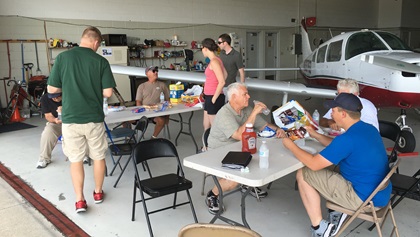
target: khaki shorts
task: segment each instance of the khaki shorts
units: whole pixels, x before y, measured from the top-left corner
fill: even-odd
[[[62,131],[64,139],[63,144],[63,148],[64,154],[68,157],[71,162],[81,162],[85,156],[88,148],[89,153],[89,157],[94,160],[101,160],[105,158],[108,147],[106,138],[105,133],[105,128],[103,123],[89,123],[85,124],[62,124]]]
[[[353,188],[351,183],[343,178],[340,174],[333,171],[329,169],[324,169],[317,171],[313,171],[306,167],[305,166],[302,170],[303,177],[305,181],[319,192],[324,198],[328,200],[344,207],[352,210],[356,210],[363,202],[358,196],[355,192]]]

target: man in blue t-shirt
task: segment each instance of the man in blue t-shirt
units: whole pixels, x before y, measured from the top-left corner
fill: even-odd
[[[306,166],[297,172],[297,181],[301,198],[312,224],[311,229],[315,236],[334,236],[348,215],[334,211],[330,211],[328,221],[322,218],[320,195],[333,202],[346,208],[355,210],[363,203],[385,177],[389,171],[387,156],[380,134],[375,127],[360,120],[362,105],[357,96],[347,93],[341,93],[332,101],[327,101],[324,105],[327,109],[332,109],[332,117],[339,126],[345,129],[345,133],[333,139],[327,136],[318,133],[307,126],[308,133],[326,147],[318,154],[312,155],[302,150],[288,138],[283,139],[283,144]],[[375,206],[380,207],[384,206],[388,203],[393,186],[389,184],[385,189],[377,193],[373,199]],[[340,165],[340,173],[325,168],[333,164]]]

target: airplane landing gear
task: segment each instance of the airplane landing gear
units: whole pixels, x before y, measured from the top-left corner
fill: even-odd
[[[401,115],[397,118],[395,122],[401,129],[400,137],[398,141],[398,145],[397,150],[400,152],[404,153],[408,153],[413,152],[416,146],[416,141],[411,128],[405,123],[406,113],[405,109],[401,109]]]

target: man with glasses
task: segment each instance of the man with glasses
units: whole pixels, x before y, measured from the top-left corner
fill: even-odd
[[[240,82],[245,83],[245,75],[243,62],[242,55],[237,51],[231,47],[231,38],[228,34],[224,33],[219,36],[218,41],[218,45],[221,50],[220,56],[219,56],[222,61],[225,68],[228,74],[225,83],[224,94],[226,94],[227,86],[237,81],[235,80],[239,70]]]
[[[136,106],[147,105],[155,105],[160,103],[160,95],[163,91],[165,101],[169,101],[169,90],[165,83],[157,80],[158,76],[158,66],[150,66],[145,69],[145,73],[148,79],[149,80],[139,85],[136,95]],[[152,140],[156,138],[164,127],[169,121],[169,116],[161,116],[153,118],[154,123],[156,123],[152,137]]]

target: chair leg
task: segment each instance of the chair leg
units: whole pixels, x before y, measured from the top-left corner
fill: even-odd
[[[392,222],[393,224],[393,228],[392,232],[390,236],[393,236],[394,232],[396,236],[399,237],[399,233],[398,228],[396,224],[395,218],[393,212],[392,207],[390,207],[389,214],[390,212]]]
[[[150,221],[148,210],[146,204],[146,203],[143,192],[141,189],[139,189],[142,202],[144,210],[144,212],[146,219],[149,230],[149,233],[151,237],[153,237],[153,233]]]
[[[118,165],[122,171],[122,168],[120,164],[120,159],[121,161],[122,156],[120,156],[117,161],[118,162],[114,162],[114,166],[112,170],[111,171],[110,176],[112,176],[112,175]]]
[[[270,189],[273,182],[270,182],[268,186],[267,187],[268,191]]]
[[[113,187],[116,188],[117,185],[124,172],[129,164],[131,160],[131,156],[130,156],[123,168],[115,183]]]
[[[195,210],[193,204],[190,194],[189,190],[186,190],[187,195],[190,205],[193,216],[195,223],[198,223],[198,221]]]

